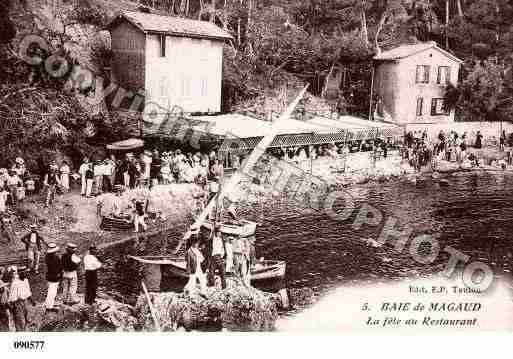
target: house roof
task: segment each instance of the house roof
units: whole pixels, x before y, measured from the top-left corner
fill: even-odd
[[[433,48],[439,51],[448,57],[457,62],[463,62],[462,60],[453,55],[447,51],[438,47],[435,41],[428,42],[415,44],[402,45],[387,51],[382,52],[374,57],[374,60],[382,61],[386,61],[397,60],[408,57]]]
[[[113,20],[108,26],[109,29],[115,27],[120,20],[125,20],[132,24],[144,33],[162,33],[176,36],[200,38],[224,40],[233,39],[230,34],[213,23],[209,22],[170,16],[166,16],[149,13],[130,11],[124,11]]]

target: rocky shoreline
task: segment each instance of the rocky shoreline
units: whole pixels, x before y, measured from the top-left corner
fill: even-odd
[[[292,309],[312,304],[314,300],[313,291],[306,289],[295,289],[287,291],[287,294],[264,292],[252,287],[247,287],[234,278],[228,278],[226,289],[222,290],[219,285],[215,287],[209,287],[205,297],[173,292],[150,292],[147,296],[141,292],[135,305],[125,304],[104,293],[99,293],[95,305],[78,304],[71,306],[57,303],[57,311],[46,313],[42,303],[28,307],[29,325],[27,329],[34,332],[56,332],[71,331],[94,332],[116,331],[120,332],[149,331],[270,331],[274,330],[281,310]],[[151,310],[147,299],[151,299]],[[77,299],[83,299],[80,294]]]

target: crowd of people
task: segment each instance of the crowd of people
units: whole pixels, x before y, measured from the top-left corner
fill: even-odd
[[[94,245],[90,246],[88,253],[82,258],[76,254],[77,246],[73,243],[66,244],[65,254],[58,255],[59,247],[54,243],[46,243],[36,230],[36,226],[32,226],[31,231],[23,238],[29,260],[29,267],[11,266],[7,268],[0,267],[0,332],[13,330],[17,331],[26,331],[30,324],[27,305],[35,306],[29,280],[31,272],[38,272],[39,258],[44,248],[46,249],[45,259],[46,267],[47,294],[44,306],[45,313],[57,311],[56,302],[59,286],[62,286],[62,302],[66,305],[72,305],[80,302],[77,298],[78,280],[78,273],[82,262],[85,276],[85,303],[92,306],[95,302],[98,285],[98,271],[102,265],[97,256],[97,249]]]
[[[406,133],[404,139],[404,145],[401,149],[402,157],[409,161],[410,165],[418,171],[424,166],[431,165],[434,170],[437,164],[443,160],[450,162],[456,162],[465,167],[476,167],[481,165],[475,154],[469,153],[468,148],[472,147],[480,150],[483,146],[483,136],[480,131],[477,131],[473,139],[470,139],[466,131],[460,134],[452,130],[447,132],[440,131],[435,138],[428,138],[427,131],[411,131]],[[497,160],[496,163],[504,169],[507,164],[511,165],[513,161],[513,157],[511,151],[506,152],[506,159]],[[500,150],[505,151],[506,135],[503,129],[500,138]]]
[[[97,196],[107,192],[115,192],[118,185],[127,188],[150,188],[158,184],[183,183],[204,183],[218,180],[223,176],[224,168],[238,169],[249,151],[242,151],[238,153],[230,153],[222,157],[216,149],[208,152],[183,152],[179,149],[161,152],[154,150],[145,150],[138,155],[131,152],[119,155],[112,154],[100,160],[95,160],[85,157],[75,172],[70,161],[64,160],[59,163],[52,161],[45,168],[44,173],[34,175],[27,170],[24,159],[18,156],[10,169],[0,167],[0,215],[6,212],[8,206],[15,206],[27,196],[39,189],[43,189],[46,206],[50,206],[54,201],[56,194],[69,192],[73,182],[80,183],[81,195],[85,197]],[[356,141],[348,144],[338,143],[310,146],[293,146],[269,149],[269,153],[284,161],[297,163],[321,157],[334,157],[357,151],[369,151],[375,147],[375,141]],[[387,142],[382,141],[379,145],[386,155]]]
[[[159,184],[182,183],[193,183],[199,176],[204,178],[211,177],[218,177],[222,175],[222,169],[221,160],[217,157],[217,153],[213,150],[209,154],[197,152],[193,154],[189,152],[184,154],[179,150],[159,153],[158,149],[152,151],[146,150],[137,156],[130,152],[125,154],[119,158],[113,155],[106,159],[99,161],[91,161],[85,157],[78,171],[81,182],[81,195],[88,197],[98,195],[106,191],[112,191],[116,185],[132,189],[139,187],[151,187]]]

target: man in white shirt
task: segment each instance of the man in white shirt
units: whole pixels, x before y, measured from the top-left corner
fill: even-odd
[[[31,271],[38,273],[41,252],[42,250],[42,245],[46,243],[37,230],[37,226],[33,224],[30,227],[30,232],[20,239],[25,245],[27,254],[27,258],[29,262],[29,267]]]
[[[114,183],[115,177],[114,179],[115,173],[114,175],[115,167],[115,163],[111,158],[107,158],[104,162],[104,167],[103,165],[104,172],[103,174],[104,178],[104,182],[106,186],[105,190],[111,192],[113,189]]]
[[[225,267],[226,269],[225,258],[225,254],[226,252],[223,238],[222,238],[219,225],[216,225],[213,232],[212,241],[212,249],[209,269],[208,278],[209,286],[215,286],[214,276],[217,269],[221,279],[222,289],[226,289]]]
[[[96,189],[95,192],[96,195],[99,195],[103,193],[103,176],[105,171],[104,170],[104,166],[103,162],[99,161],[97,162],[96,162],[93,168],[94,176],[94,181]]]
[[[10,174],[7,178],[6,183],[9,190],[11,196],[11,200],[13,205],[16,205],[17,201],[17,190],[18,186],[22,184],[22,182],[19,176],[13,171],[12,170]]]
[[[87,157],[85,157],[83,162],[79,168],[79,171],[78,171],[81,177],[81,195],[84,196],[86,195],[86,171],[88,170],[89,166],[89,161]]]
[[[84,258],[85,280],[85,303],[89,305],[93,305],[95,301],[96,297],[97,290],[98,284],[98,276],[97,271],[103,266],[96,256],[97,252],[97,248],[95,245],[91,245],[88,253]]]
[[[81,261],[80,257],[75,254],[77,247],[74,243],[68,243],[66,246],[66,252],[61,259],[63,271],[62,279],[63,287],[63,300],[64,304],[72,305],[78,303],[75,297],[78,286],[78,279],[77,270]]]

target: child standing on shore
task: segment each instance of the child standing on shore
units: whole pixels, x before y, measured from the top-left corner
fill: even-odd
[[[146,217],[145,208],[145,201],[140,200],[138,199],[139,200],[135,200],[135,206],[134,227],[134,232],[137,233],[139,232],[139,226],[142,226],[143,230],[147,232],[147,226],[145,222],[145,215]]]

